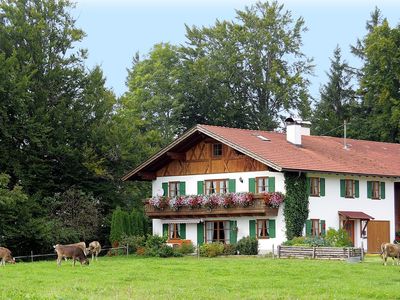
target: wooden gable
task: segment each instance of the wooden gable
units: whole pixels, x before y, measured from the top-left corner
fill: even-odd
[[[261,171],[268,170],[267,166],[241,153],[230,147],[215,140],[208,138],[198,143],[185,152],[179,153],[170,153],[169,155],[173,160],[160,169],[156,173],[156,177],[169,176],[176,176],[202,174],[225,173],[238,172]],[[213,156],[213,144],[222,144],[222,155],[218,156]]]

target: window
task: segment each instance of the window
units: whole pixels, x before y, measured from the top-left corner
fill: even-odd
[[[320,182],[319,178],[313,177],[311,178],[310,179],[310,195],[313,196],[320,196]]]
[[[217,144],[212,144],[212,156],[215,157],[221,157],[223,153],[222,146],[222,144],[220,143],[215,143]]]
[[[261,220],[257,220],[257,238],[262,239],[270,238],[269,237],[269,221],[268,219],[265,219]]]
[[[319,219],[311,219],[311,236],[316,237],[320,235],[321,234],[320,232],[319,223],[320,225]]]
[[[380,199],[380,182],[378,181],[373,181],[372,184],[372,199]]]
[[[217,193],[218,194],[223,194],[228,192],[229,180],[229,179],[220,179],[216,180],[206,180],[205,183],[205,195]]]
[[[169,182],[169,197],[173,197],[181,195],[180,194],[180,182]]]
[[[259,193],[268,192],[268,177],[257,177],[256,180],[256,192]]]
[[[355,182],[354,180],[350,180],[346,179],[345,182],[345,197],[348,198],[354,198],[355,196]]]
[[[206,224],[206,243],[218,242],[223,243],[229,243],[230,235],[230,222],[228,221],[207,221]]]
[[[323,235],[325,235],[325,220],[315,219],[310,219],[306,220],[306,236],[317,237]]]
[[[181,238],[180,233],[180,224],[169,224],[168,233],[169,240],[170,239],[179,239]]]

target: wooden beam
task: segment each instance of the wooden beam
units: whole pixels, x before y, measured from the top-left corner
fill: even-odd
[[[139,172],[138,174],[142,179],[147,180],[155,180],[156,178],[156,173],[152,172]]]
[[[168,152],[166,153],[168,157],[174,160],[177,160],[186,161],[186,154],[184,153],[172,152]]]
[[[206,137],[208,138],[206,138],[202,141],[207,144],[211,144],[210,143],[212,144],[217,143],[221,143],[216,140],[212,138]]]

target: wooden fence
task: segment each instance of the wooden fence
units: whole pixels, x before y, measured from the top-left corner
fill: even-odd
[[[337,259],[342,260],[349,259],[352,257],[360,257],[362,260],[364,254],[362,248],[346,247],[313,247],[291,246],[277,246],[278,258],[301,258],[324,259]]]

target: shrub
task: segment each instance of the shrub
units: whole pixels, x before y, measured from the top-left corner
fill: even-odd
[[[240,255],[257,255],[258,253],[258,240],[255,238],[249,237],[245,237],[240,240],[239,240],[237,244],[236,249]]]
[[[306,246],[307,244],[305,240],[306,238],[302,236],[298,237],[294,237],[292,240],[288,240],[282,243],[282,245],[289,246]]]
[[[139,247],[144,247],[145,245],[145,237],[143,236],[131,236],[123,235],[121,239],[121,245],[126,246],[127,244],[129,248],[129,252],[132,253],[136,252]]]
[[[188,244],[184,243],[180,246],[176,248],[174,248],[175,252],[182,254],[182,255],[194,253],[195,252],[195,248],[191,242]]]
[[[223,244],[219,243],[211,243],[209,244],[205,244],[201,246],[200,247],[200,256],[205,257],[215,257],[223,254],[224,248]]]
[[[144,247],[138,247],[136,251],[136,254],[141,256],[145,255],[146,251],[146,248]]]
[[[148,235],[145,244],[145,255],[150,256],[159,256],[159,252],[162,246],[165,244],[167,237],[164,237],[156,235]]]
[[[336,230],[330,227],[326,234],[326,240],[329,244],[330,245],[334,247],[348,247],[353,246],[349,236],[346,230],[342,229]]]
[[[158,254],[157,256],[165,258],[168,257],[173,257],[174,255],[174,249],[172,247],[165,244],[162,244],[160,248],[158,250]]]
[[[315,247],[330,246],[330,243],[326,241],[323,237],[306,237],[305,239],[305,243],[310,246]]]
[[[236,246],[238,245],[234,244],[224,244],[223,255],[235,255],[236,253]]]

